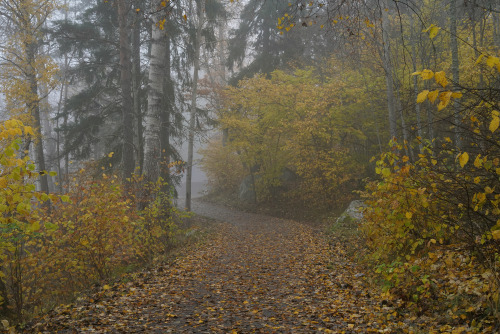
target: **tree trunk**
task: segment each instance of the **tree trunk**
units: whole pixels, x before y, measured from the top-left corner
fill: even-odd
[[[160,175],[159,169],[160,153],[161,149],[160,144],[160,133],[161,127],[160,116],[162,108],[165,106],[164,97],[164,81],[166,54],[167,56],[166,45],[166,36],[164,31],[160,29],[158,22],[155,18],[152,27],[151,53],[148,83],[148,107],[144,118],[145,122],[144,129],[144,171],[147,181],[155,183]]]
[[[191,211],[192,183],[193,153],[196,114],[197,102],[198,78],[199,73],[200,51],[201,46],[202,30],[204,22],[205,0],[201,0],[197,9],[197,18],[198,16],[194,46],[195,55],[194,56],[193,84],[191,98],[191,105],[189,126],[188,145],[188,159],[187,164],[186,187],[186,197],[185,206],[188,211]]]
[[[457,9],[457,0],[451,0],[450,5],[450,44],[452,56],[452,65],[453,87],[454,91],[458,90],[459,84],[459,57],[458,52]],[[455,98],[453,102],[454,120],[455,144],[458,149],[462,149],[462,142],[460,133],[461,121],[461,114],[458,101]]]
[[[391,139],[397,139],[397,126],[396,103],[394,89],[394,81],[393,76],[390,49],[390,41],[388,32],[389,28],[389,24],[387,11],[388,7],[387,0],[381,0],[381,7],[382,31],[383,47],[383,66],[385,73],[385,78],[386,82],[388,109],[389,127]]]
[[[163,87],[164,104],[160,114],[161,129],[160,134],[160,146],[161,150],[160,155],[160,176],[165,182],[170,182],[170,172],[169,168],[170,154],[170,123],[171,115],[173,114],[175,105],[175,100],[174,83],[171,76],[171,45],[169,37],[166,35],[165,42],[165,54],[163,80],[164,78]],[[167,184],[167,188],[163,187],[162,190],[165,191],[169,188]]]
[[[42,192],[49,193],[48,181],[48,177],[46,172],[45,159],[43,145],[40,109],[40,101],[38,93],[38,84],[35,67],[34,66],[37,49],[35,42],[30,43],[26,46],[28,69],[27,77],[30,87],[30,96],[27,107],[33,118],[35,131],[37,137],[34,142],[35,148],[35,157],[39,172],[40,172],[40,189]]]
[[[494,9],[490,11],[492,16],[493,32],[493,42],[496,47],[496,48],[500,48],[500,4],[496,3],[496,5],[495,6],[495,1],[492,1],[492,9]]]
[[[123,140],[122,151],[123,179],[125,184],[130,185],[129,180],[134,172],[135,167],[134,156],[134,141],[133,111],[132,108],[133,104],[131,92],[131,68],[129,35],[128,18],[128,14],[129,8],[127,0],[118,0],[117,4],[118,10],[120,45],[120,80],[122,100],[122,130]]]
[[[419,147],[419,152],[422,153],[423,149],[423,136],[421,116],[421,112],[420,103],[416,103],[417,97],[419,92],[418,85],[418,81],[417,76],[413,76],[413,89],[414,93],[413,100],[415,103],[415,111],[417,118],[417,128]],[[417,72],[417,61],[416,42],[416,38],[415,31],[418,31],[417,27],[414,26],[414,21],[413,14],[410,14],[411,39],[412,63],[413,68],[413,72]]]
[[[142,123],[143,119],[142,114],[140,97],[141,81],[141,71],[140,64],[141,60],[140,47],[141,45],[140,38],[142,15],[140,10],[133,25],[132,48],[132,53],[133,65],[132,63],[133,78],[132,82],[133,86],[133,108],[136,119],[137,135],[137,157],[140,175],[143,171],[144,155],[143,125]]]
[[[52,171],[56,165],[57,157],[57,153],[56,140],[52,136],[53,125],[51,120],[50,109],[50,105],[48,100],[49,90],[46,84],[40,83],[40,94],[42,102],[40,106],[41,121],[43,137],[43,142],[45,142],[45,148],[46,146],[45,154],[46,166],[47,170]],[[47,177],[48,184],[48,188],[50,192],[54,192],[55,186],[52,177]]]

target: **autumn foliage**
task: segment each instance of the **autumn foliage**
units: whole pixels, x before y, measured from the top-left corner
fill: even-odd
[[[66,195],[49,195],[36,191],[35,181],[39,174],[31,163],[29,157],[21,152],[22,136],[31,133],[31,128],[23,125],[20,121],[10,120],[0,124],[0,136],[1,140],[0,161],[1,167],[0,186],[0,255],[2,263],[0,278],[1,309],[3,315],[20,322],[52,305],[72,298],[77,291],[85,290],[94,283],[108,280],[131,267],[150,262],[168,250],[178,230],[175,221],[179,215],[171,202],[171,197],[159,191],[163,184],[161,180],[150,186],[157,195],[144,210],[137,210],[133,197],[125,193],[117,175],[104,173],[91,164],[71,176]],[[144,186],[139,179],[132,183]]]
[[[376,164],[380,180],[368,183],[364,196],[368,205],[362,227],[370,251],[368,256],[383,279],[387,291],[407,301],[408,305],[422,313],[443,311],[451,321],[468,321],[472,327],[480,329],[488,323],[487,315],[499,318],[500,276],[499,264],[500,234],[500,147],[498,103],[498,92],[493,88],[462,87],[460,92],[451,91],[444,73],[425,70],[416,73],[421,79],[435,81],[435,90],[424,90],[418,95],[417,102],[422,103],[427,100],[446,116],[446,107],[456,99],[460,100],[462,109],[460,131],[461,146],[457,145],[456,140],[446,136],[427,143],[413,161],[404,154],[407,143],[394,143],[392,151],[382,154]],[[498,58],[490,56],[483,66],[481,56],[477,63],[493,82],[500,71]]]
[[[209,175],[213,175],[213,189],[227,187],[223,173],[232,168],[232,173],[239,171],[238,177],[232,176],[228,186],[236,188],[246,175],[253,175],[258,201],[285,198],[294,202],[319,207],[323,207],[348,201],[350,197],[350,191],[365,172],[358,161],[366,161],[370,150],[359,150],[370,140],[363,131],[364,126],[345,114],[354,115],[362,110],[359,105],[365,90],[355,87],[356,74],[352,72],[352,77],[341,81],[336,75],[335,68],[332,64],[330,76],[326,79],[318,76],[312,69],[298,70],[293,73],[278,71],[273,72],[271,77],[259,76],[241,81],[238,87],[229,87],[224,93],[225,108],[219,115],[220,128],[228,130],[226,146],[213,144],[204,162],[205,169]],[[214,155],[231,157],[233,167],[228,166],[223,168],[219,166],[221,159],[213,160]],[[291,184],[283,175],[285,170],[291,171],[297,176]]]

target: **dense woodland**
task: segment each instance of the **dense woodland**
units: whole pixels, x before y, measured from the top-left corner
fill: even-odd
[[[202,152],[211,192],[237,198],[241,181],[250,179],[254,194],[252,202],[284,205],[327,212],[360,198],[367,204],[359,228],[364,250],[359,260],[374,271],[374,280],[387,295],[404,301],[407,308],[419,316],[438,312],[479,332],[500,320],[500,3],[494,0],[370,0],[366,1],[302,0],[231,1],[219,0],[0,0],[0,316],[20,325],[96,282],[105,281],[129,269],[153,262],[172,247],[181,231],[183,213],[172,204],[177,195],[190,211],[194,141],[211,137]],[[178,195],[173,187],[186,173],[188,193]],[[187,159],[178,151],[182,142],[188,145]]]

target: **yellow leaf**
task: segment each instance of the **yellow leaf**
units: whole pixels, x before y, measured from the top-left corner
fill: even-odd
[[[489,129],[492,133],[496,131],[498,128],[500,124],[500,117],[496,116],[495,115],[490,123],[489,128]]]
[[[434,90],[434,91],[428,93],[428,98],[431,103],[435,103],[434,102],[439,95],[439,91],[438,90]]]
[[[411,212],[406,212],[406,217],[407,219],[411,219],[413,215]]]
[[[497,240],[500,239],[500,230],[496,230],[491,232],[493,237],[493,239]]]
[[[429,33],[429,37],[432,39],[435,38],[438,33],[440,29],[440,28],[436,26],[432,26],[430,29]]]
[[[429,90],[425,90],[423,91],[418,94],[416,102],[419,103],[421,103],[425,101],[429,93]]]
[[[482,59],[485,55],[483,54],[481,54],[476,61],[476,65],[480,63]]]
[[[110,152],[108,155],[109,159],[110,158],[113,156],[114,152]]]
[[[451,91],[444,91],[439,94],[439,99],[442,101],[449,101],[451,99],[452,93]]]
[[[483,160],[481,157],[481,154],[478,154],[475,159],[474,164],[474,165],[476,168],[480,168],[482,166]]]
[[[430,70],[425,69],[425,70],[422,71],[421,76],[423,80],[428,80],[433,78],[434,76],[434,72]]]
[[[450,101],[440,101],[440,102],[437,107],[438,107],[438,111],[440,111],[446,107],[449,102]]]
[[[436,83],[440,84],[442,87],[446,87],[448,85],[448,81],[446,77],[445,72],[441,71],[435,73],[435,79]]]
[[[26,126],[28,127],[24,127],[24,131],[26,135],[29,135],[34,136],[34,133],[32,127]]]
[[[422,72],[421,71],[417,71],[411,74],[413,76],[417,75],[421,75]]]
[[[187,15],[185,14],[184,13],[183,17],[186,22],[187,20]]]
[[[486,61],[486,63],[489,67],[493,67],[500,63],[500,59],[498,57],[490,56],[489,56]]]
[[[439,111],[445,108],[449,103],[451,99],[452,92],[448,91],[447,92],[443,92],[439,94],[439,98],[441,102],[438,105],[438,111]]]
[[[109,290],[110,288],[110,286],[108,285],[104,285],[103,288],[103,290]]]
[[[462,168],[466,165],[469,159],[469,156],[467,152],[464,152],[459,155],[459,163]]]
[[[456,98],[460,98],[464,95],[460,92],[453,92],[451,95],[451,97]]]

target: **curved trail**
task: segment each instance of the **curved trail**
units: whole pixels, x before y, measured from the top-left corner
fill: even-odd
[[[190,250],[170,267],[161,267],[143,275],[137,281],[116,285],[106,290],[102,290],[92,298],[53,313],[37,328],[42,332],[89,333],[331,333],[377,332],[381,325],[374,321],[373,313],[380,308],[365,287],[356,270],[344,255],[342,247],[329,245],[325,238],[311,227],[292,221],[255,214],[244,213],[195,200],[192,207],[195,213],[222,221],[214,238]]]

